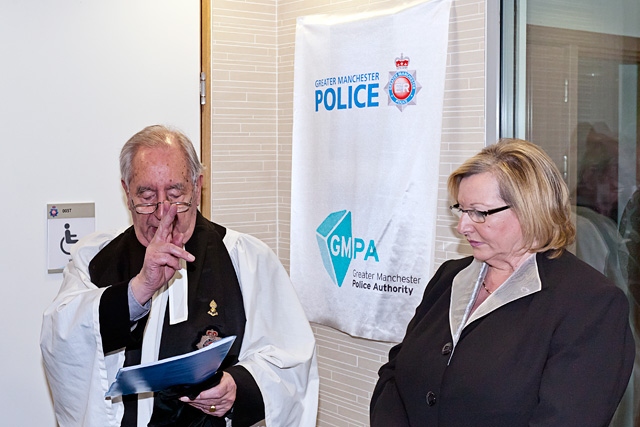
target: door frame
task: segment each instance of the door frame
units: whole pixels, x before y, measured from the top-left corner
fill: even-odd
[[[201,152],[201,162],[204,166],[203,177],[203,184],[201,194],[201,212],[206,218],[211,219],[212,200],[211,181],[211,156],[212,152],[211,147],[211,112],[212,114],[211,83],[212,79],[211,74],[211,0],[201,0],[201,29],[200,27],[201,38],[201,110],[200,108],[201,136],[200,146]],[[204,83],[202,79],[204,76]]]

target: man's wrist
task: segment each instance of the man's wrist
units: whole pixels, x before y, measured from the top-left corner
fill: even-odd
[[[135,322],[142,318],[149,312],[151,304],[151,298],[144,304],[140,304],[136,298],[135,298],[131,284],[130,280],[128,287],[128,302],[130,318],[130,322]]]

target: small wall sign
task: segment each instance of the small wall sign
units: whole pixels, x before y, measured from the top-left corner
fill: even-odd
[[[47,205],[48,262],[48,274],[61,273],[70,259],[71,249],[76,242],[81,238],[95,231],[95,203],[56,203]]]

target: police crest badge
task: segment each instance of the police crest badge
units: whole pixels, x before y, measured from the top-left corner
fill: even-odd
[[[416,70],[407,70],[411,59],[402,55],[395,59],[395,63],[397,71],[389,71],[389,81],[385,87],[389,98],[388,105],[395,105],[402,112],[405,107],[409,105],[416,105],[415,97],[422,87],[416,80]]]

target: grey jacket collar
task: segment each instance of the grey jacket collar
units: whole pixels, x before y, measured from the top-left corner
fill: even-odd
[[[471,310],[484,280],[488,267],[486,263],[474,259],[470,265],[458,273],[453,280],[449,314],[450,325],[454,349],[464,328],[472,322],[490,313],[503,305],[541,290],[541,283],[535,254],[533,254],[497,289],[471,314]]]

